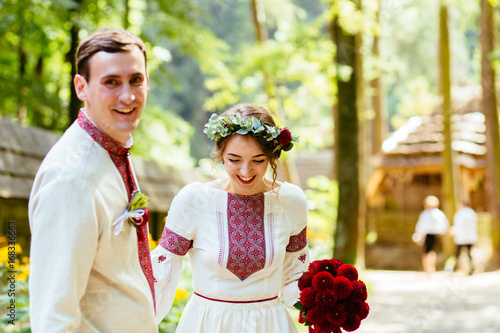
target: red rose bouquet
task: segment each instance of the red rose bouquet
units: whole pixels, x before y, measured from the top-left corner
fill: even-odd
[[[305,273],[298,279],[298,286],[301,292],[299,301],[295,304],[295,308],[300,309],[299,322],[309,326],[309,332],[326,333],[342,333],[341,329],[350,332],[359,328],[361,321],[367,317],[369,312],[369,307],[366,301],[368,296],[366,286],[363,281],[358,280],[358,273],[356,268],[337,259],[325,259],[312,262]]]

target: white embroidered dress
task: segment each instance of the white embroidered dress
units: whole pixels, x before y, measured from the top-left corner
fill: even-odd
[[[299,292],[296,281],[306,269],[309,262],[306,236],[307,200],[302,190],[296,186],[285,182],[278,190],[248,196],[229,193],[202,183],[197,182],[184,187],[173,201],[159,246],[151,252],[151,256],[155,280],[155,296],[157,304],[157,323],[161,321],[171,308],[182,267],[182,258],[187,252],[191,263],[194,292],[183,313],[176,332],[188,333],[245,332],[273,333],[278,332],[296,332],[295,326],[283,304],[291,307],[298,300]]]

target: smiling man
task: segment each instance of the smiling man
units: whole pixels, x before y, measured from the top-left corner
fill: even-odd
[[[127,221],[118,229],[115,222],[128,207],[134,191],[139,190],[128,152],[132,145],[132,132],[138,125],[146,102],[149,89],[144,44],[138,37],[120,29],[106,28],[99,30],[82,42],[77,53],[78,73],[73,80],[78,98],[85,103],[78,117],[46,156],[36,176],[30,197],[29,214],[31,232],[30,303],[31,327],[33,332],[156,332],[152,270],[149,252],[147,223],[132,224]],[[146,223],[149,215],[146,210],[141,221]]]

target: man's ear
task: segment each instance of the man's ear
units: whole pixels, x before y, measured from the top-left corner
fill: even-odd
[[[76,93],[78,99],[82,101],[86,101],[87,99],[87,95],[86,91],[87,83],[85,79],[82,75],[78,74],[76,74],[73,81]]]

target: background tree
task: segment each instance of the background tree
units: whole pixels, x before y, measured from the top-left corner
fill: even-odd
[[[356,31],[350,26],[342,25],[343,13],[338,3],[334,3],[334,16],[332,25],[334,42],[336,46],[335,59],[337,68],[336,75],[336,81],[338,89],[337,98],[337,111],[335,128],[336,134],[336,163],[337,179],[339,188],[338,213],[335,235],[334,256],[347,263],[354,264],[356,260],[358,243],[359,189],[359,134],[357,92],[357,68],[358,46],[356,42]],[[344,4],[358,10],[359,1],[345,1]]]
[[[371,151],[373,155],[382,151],[382,143],[388,131],[386,111],[384,107],[384,97],[382,82],[382,66],[380,56],[380,37],[381,33],[380,18],[380,11],[382,4],[382,0],[375,1],[375,19],[376,29],[373,35],[373,42],[371,55],[374,63],[372,72],[370,76],[371,99],[371,103],[373,110],[373,119],[371,129]]]
[[[334,128],[348,131],[353,119],[338,118],[343,122],[332,121],[332,108],[338,95],[339,106],[349,102],[344,94],[357,68],[373,86],[358,78],[358,92],[352,96],[363,108],[366,103],[359,91],[373,97],[372,103],[373,115],[357,108],[357,130],[361,133],[367,120],[374,119],[373,134],[377,133],[382,116],[377,105],[386,110],[387,123],[392,131],[406,122],[410,116],[428,114],[434,110],[439,92],[438,57],[429,56],[438,52],[439,10],[435,0],[384,0],[380,6],[377,0],[363,0],[363,15],[354,1],[294,0],[254,0],[262,4],[266,37],[260,44],[256,41],[251,2],[238,0],[199,1],[193,0],[20,0],[0,2],[0,114],[25,124],[62,132],[75,116],[80,103],[71,97],[73,53],[76,43],[99,27],[106,26],[126,27],[146,41],[151,91],[143,121],[135,133],[137,137],[134,154],[171,164],[187,166],[203,164],[211,145],[202,132],[202,127],[211,112],[220,112],[230,104],[243,101],[266,104],[273,110],[282,111],[287,125],[300,134],[302,143],[288,154],[290,158],[304,150],[311,151],[329,148],[336,144],[347,152],[348,148],[332,135]],[[457,0],[449,5],[449,32],[452,57],[450,61],[451,85],[472,86],[480,84],[481,58],[478,23],[480,1]],[[371,55],[364,49],[362,66],[334,62],[335,48],[327,33],[332,31],[332,15],[336,15],[341,32],[348,38],[362,31],[365,36],[353,44],[370,45],[370,28],[376,31],[376,22],[365,13],[379,7],[380,31],[373,42]],[[340,59],[359,49],[359,45],[350,46],[349,42],[337,45]],[[346,223],[345,191],[341,207],[342,228]],[[358,148],[358,164],[370,154],[364,149]],[[373,148],[377,150],[383,137],[383,133],[375,136]],[[344,140],[350,144],[354,142],[351,132]],[[341,177],[351,177],[347,166]],[[344,190],[353,184],[344,179]],[[359,148],[366,141],[357,137]],[[363,162],[355,172],[362,174]],[[362,192],[362,182],[355,186]],[[491,35],[486,39],[493,40],[498,37]],[[337,92],[337,80],[342,93]]]
[[[493,259],[498,262],[500,258],[500,146],[499,123],[496,89],[496,73],[495,69],[492,65],[491,56],[494,49],[494,34],[495,30],[494,17],[494,13],[491,1],[487,0],[481,0],[480,30],[481,30],[480,40],[481,48],[481,76],[482,98],[482,108],[486,119],[487,153],[486,186],[490,204],[488,208],[492,218],[492,235],[493,247],[495,255]]]
[[[81,14],[82,10],[82,0],[72,0],[68,9],[69,21],[71,26],[69,30],[70,38],[70,48],[66,56],[66,61],[68,62],[71,69],[70,73],[70,77],[74,77],[78,71],[76,65],[76,54],[78,46],[80,42],[79,38]],[[69,111],[69,118],[68,127],[77,119],[79,111],[82,105],[81,101],[78,99],[72,80],[70,80],[69,85],[70,94]]]
[[[443,202],[444,206],[444,211],[449,221],[452,221],[453,215],[455,211],[456,195],[456,189],[459,189],[456,185],[457,178],[456,165],[456,157],[452,145],[452,116],[453,112],[451,102],[451,88],[450,57],[449,32],[448,27],[448,8],[445,0],[440,0],[439,31],[439,72],[440,84],[439,89],[442,99],[443,130],[444,148],[442,155],[443,163],[442,183],[443,189],[442,189],[444,198]]]

